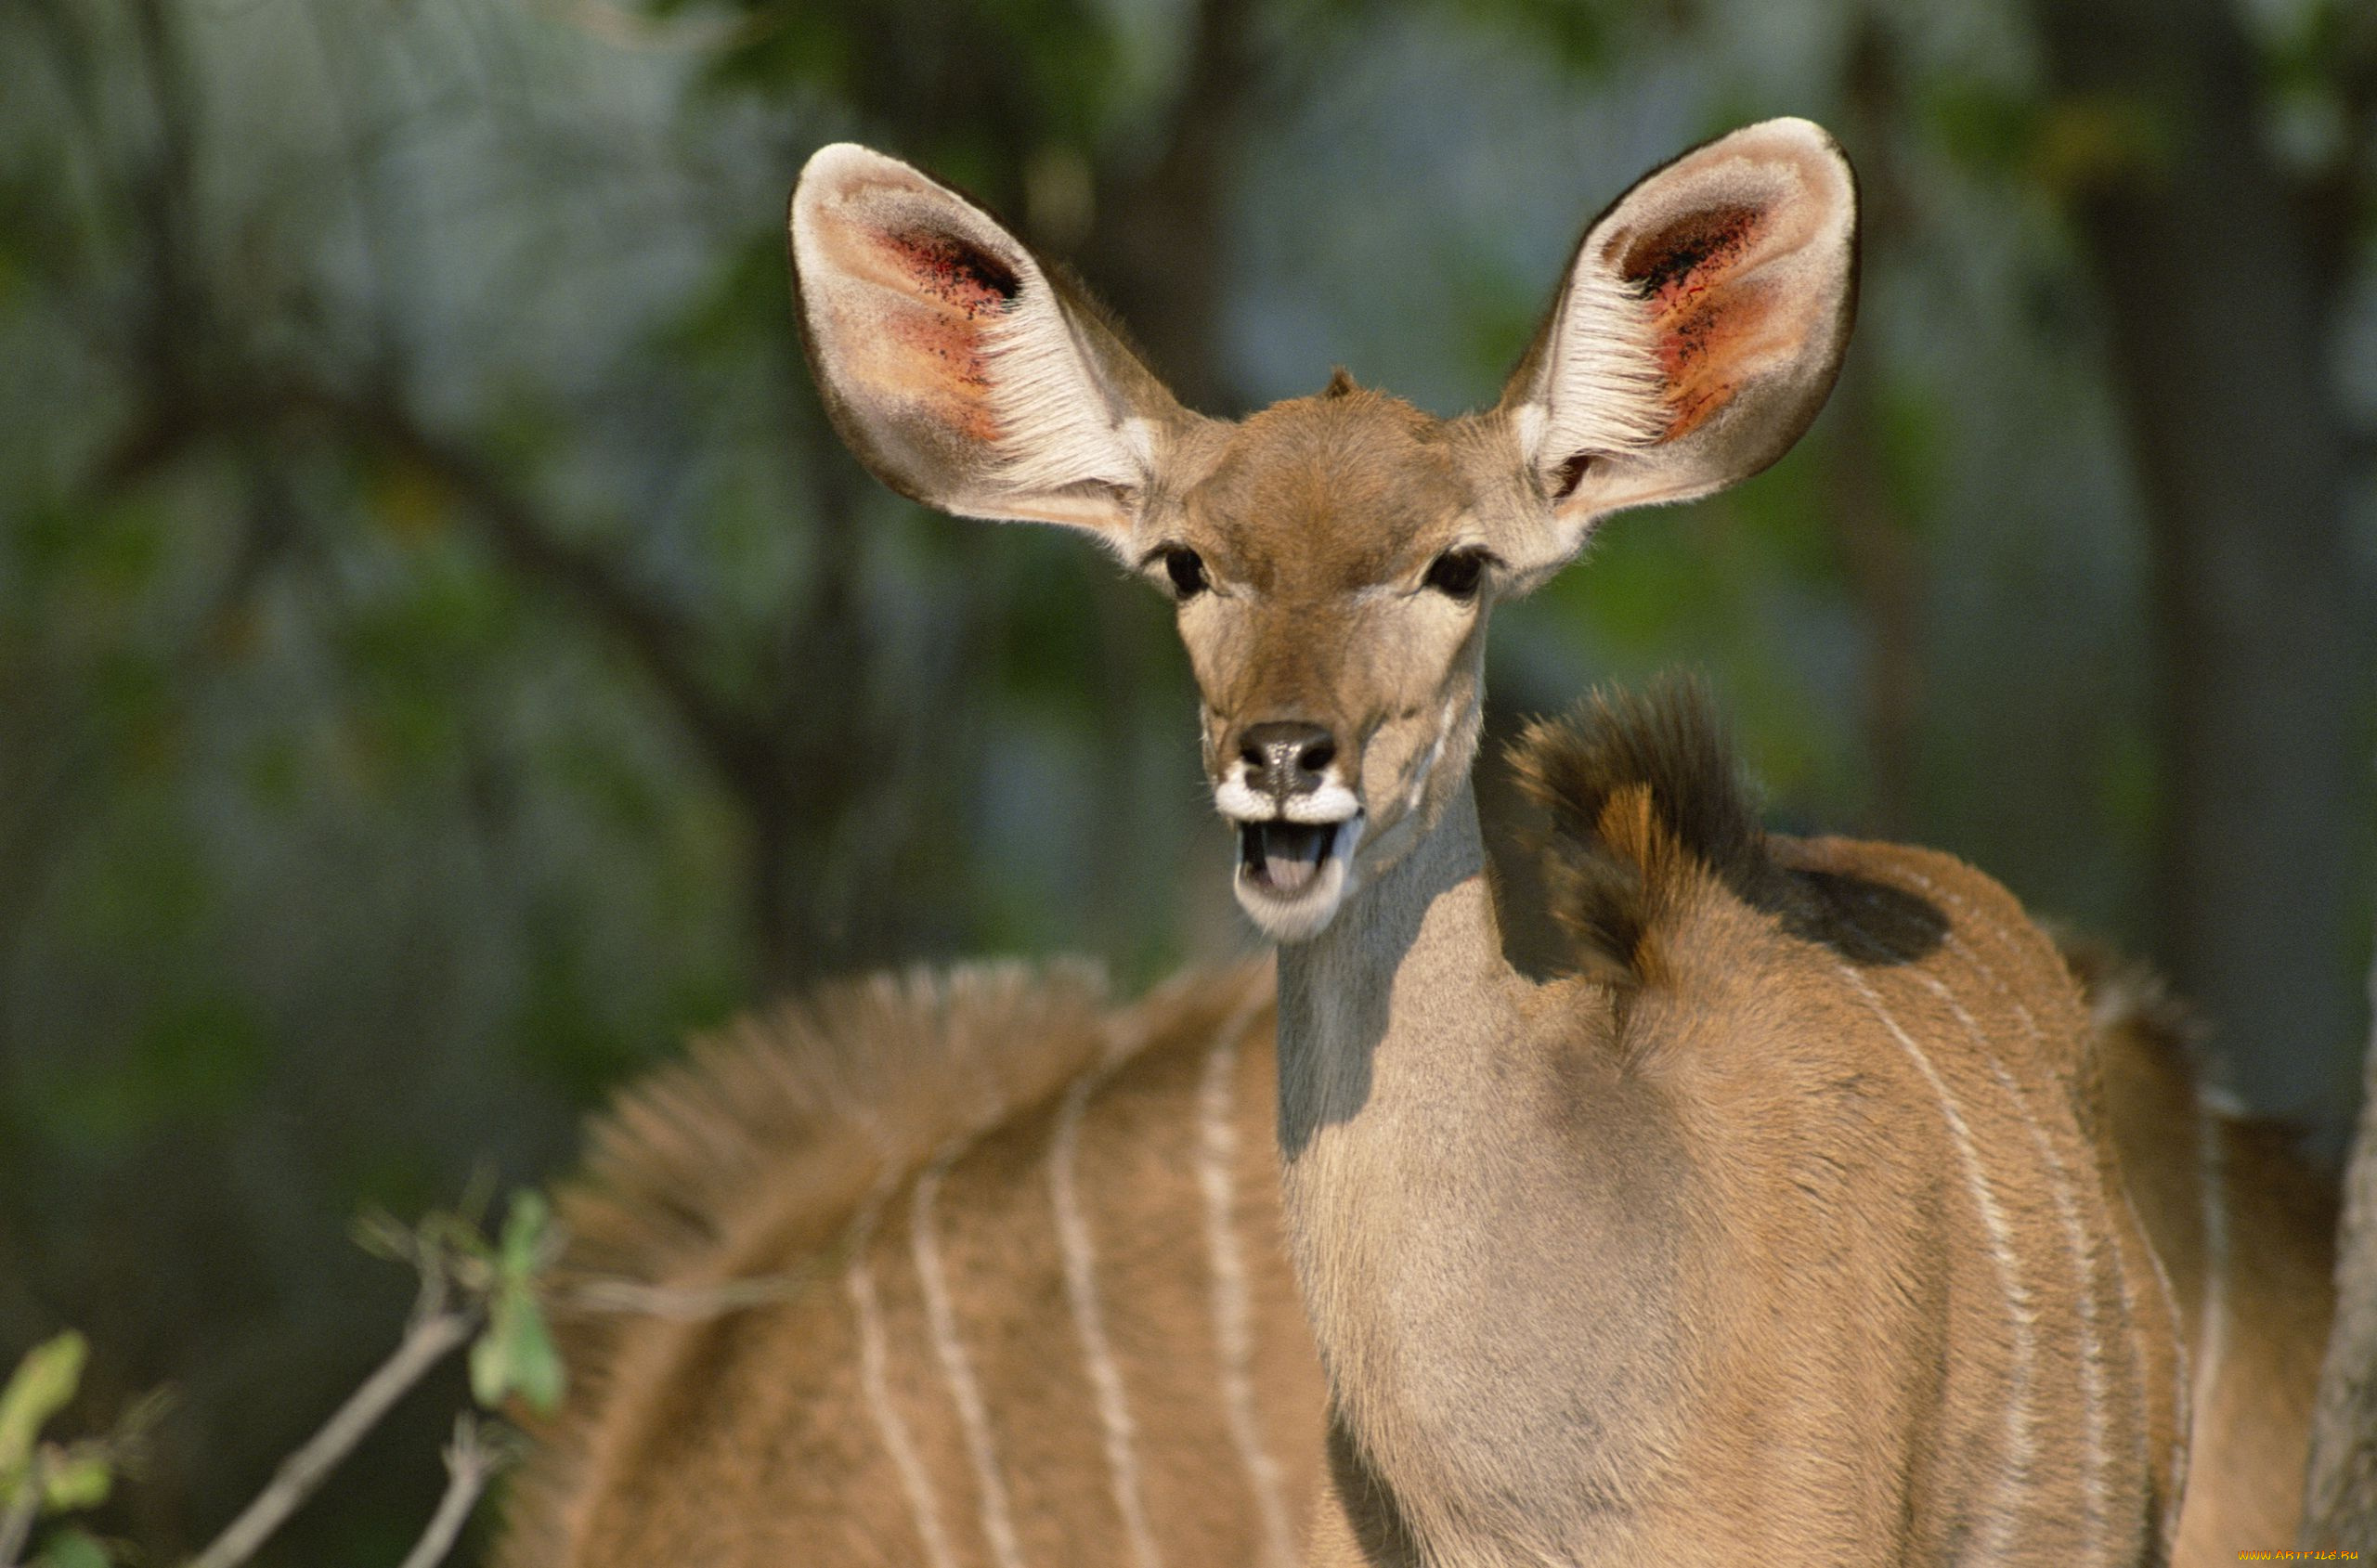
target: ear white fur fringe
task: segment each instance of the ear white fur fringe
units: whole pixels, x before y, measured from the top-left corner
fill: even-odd
[[[1518,415],[1523,447],[1539,470],[1557,465],[1582,452],[1627,452],[1654,445],[1666,431],[1665,382],[1657,360],[1653,318],[1641,297],[1608,267],[1590,238],[1581,249],[1562,298],[1536,383]]]
[[[1110,392],[1079,340],[1053,285],[1020,247],[1007,259],[1020,279],[1017,295],[982,334],[982,356],[990,372],[986,400],[999,426],[994,483],[1020,492],[1040,493],[1090,482],[1135,490],[1144,484],[1147,454],[1136,450]]]

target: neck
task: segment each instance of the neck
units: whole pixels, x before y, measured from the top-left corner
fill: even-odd
[[[1320,937],[1281,950],[1279,1047],[1284,1213],[1290,1248],[1329,1380],[1338,1451],[1359,1456],[1360,1493],[1383,1500],[1396,1526],[1465,1562],[1537,1561],[1536,1523],[1622,1503],[1628,1476],[1643,1473],[1675,1430],[1648,1369],[1666,1359],[1675,1295],[1656,1238],[1682,1231],[1658,1179],[1655,1121],[1591,1044],[1592,1001],[1571,980],[1539,989],[1502,957],[1472,790],[1465,784],[1408,857],[1354,895]],[[1410,1562],[1413,1552],[1380,1549],[1372,1561]]]
[[[1370,1105],[1380,1070],[1421,1067],[1400,1059],[1396,1045],[1461,1021],[1483,1022],[1522,982],[1501,957],[1473,786],[1465,780],[1413,849],[1381,875],[1352,892],[1331,924],[1313,940],[1280,949],[1280,1138],[1292,1162],[1323,1127],[1352,1121]]]

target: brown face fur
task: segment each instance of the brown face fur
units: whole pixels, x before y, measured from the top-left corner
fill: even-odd
[[[1182,600],[1178,621],[1202,695],[1201,735],[1209,782],[1221,787],[1238,756],[1238,739],[1253,725],[1295,719],[1318,725],[1337,741],[1339,779],[1356,796],[1366,822],[1364,861],[1371,871],[1404,836],[1392,831],[1415,810],[1424,820],[1443,792],[1435,780],[1464,777],[1466,758],[1443,755],[1477,702],[1485,624],[1494,587],[1490,566],[1477,592],[1461,600],[1427,585],[1428,568],[1448,550],[1489,548],[1463,452],[1474,435],[1391,397],[1350,388],[1278,405],[1228,430],[1208,472],[1153,524],[1157,550],[1186,546],[1201,557],[1213,587]]]

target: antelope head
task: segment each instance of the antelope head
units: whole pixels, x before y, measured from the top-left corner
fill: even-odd
[[[1601,518],[1629,506],[1691,499],[1759,471],[1782,454],[1813,418],[1835,377],[1854,300],[1855,198],[1850,168],[1829,136],[1805,121],[1773,120],[1692,150],[1637,184],[1588,228],[1542,325],[1494,408],[1444,421],[1337,375],[1325,389],[1230,423],[1184,409],[1083,293],[968,201],[903,163],[851,144],[829,146],[812,157],[791,200],[791,240],[806,348],[838,431],[880,479],[907,497],[960,515],[1059,524],[1090,532],[1172,598],[1201,695],[1203,760],[1216,805],[1240,836],[1235,891],[1250,916],[1277,940],[1301,941],[1326,927],[1350,891],[1408,853],[1465,786],[1478,735],[1485,626],[1496,602],[1528,591],[1579,551]]]

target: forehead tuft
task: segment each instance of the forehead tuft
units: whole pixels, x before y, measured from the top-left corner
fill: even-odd
[[[1300,562],[1340,581],[1375,580],[1392,572],[1409,552],[1432,546],[1467,505],[1443,422],[1397,397],[1334,382],[1323,394],[1277,403],[1236,426],[1215,467],[1188,497],[1192,511],[1252,564],[1284,569]]]

